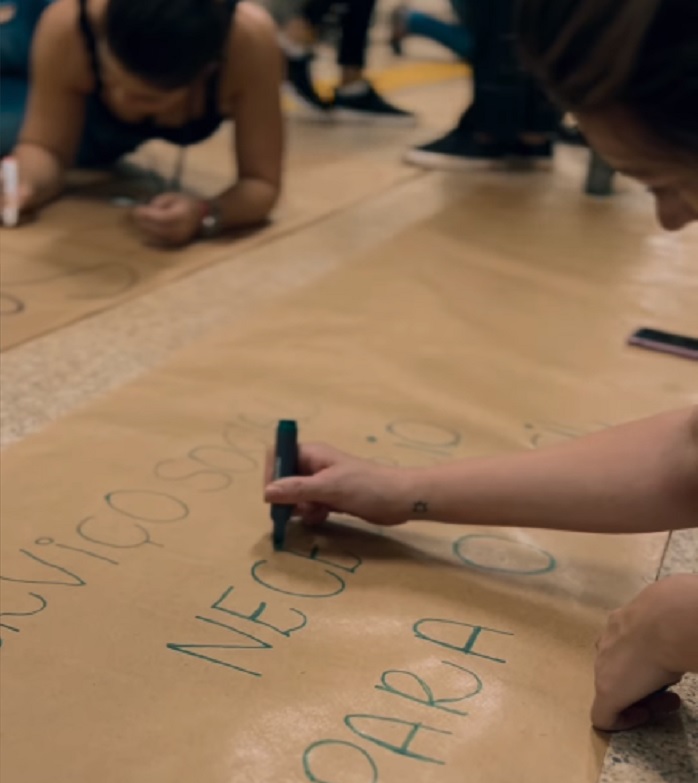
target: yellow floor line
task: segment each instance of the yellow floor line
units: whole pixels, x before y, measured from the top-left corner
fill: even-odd
[[[383,94],[407,88],[431,84],[465,77],[472,71],[466,64],[455,62],[411,62],[381,69],[369,70],[367,75],[376,89]],[[336,85],[336,80],[322,79],[315,82],[318,93],[325,98],[331,97],[333,89]]]

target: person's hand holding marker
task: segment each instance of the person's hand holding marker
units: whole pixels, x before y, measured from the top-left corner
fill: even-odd
[[[381,465],[346,454],[325,444],[312,444],[299,447],[298,464],[299,475],[272,481],[274,456],[271,452],[267,458],[265,482],[265,501],[272,504],[285,504],[295,506],[297,515],[307,524],[318,524],[324,522],[330,513],[339,513],[354,516],[379,525],[389,526],[404,523],[410,518],[410,508],[399,500],[401,495],[405,495],[406,471]]]

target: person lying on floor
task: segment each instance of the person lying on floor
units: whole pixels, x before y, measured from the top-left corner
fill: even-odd
[[[268,471],[264,497],[267,503],[293,504],[308,522],[322,522],[330,512],[346,513],[379,525],[394,525],[417,519],[456,524],[527,527],[612,534],[680,530],[698,526],[698,410],[697,406],[614,427],[566,444],[532,452],[467,460],[419,470],[392,468],[359,459],[323,445],[302,445],[299,455],[303,476],[272,482]],[[615,169],[641,181],[655,197],[660,224],[672,231],[698,220],[698,111],[698,5],[692,0],[650,0],[640,6],[632,0],[521,0],[516,27],[526,62],[564,109],[575,114],[588,141]],[[678,707],[679,695],[664,689],[680,681],[685,672],[698,672],[698,574],[678,574],[651,584],[627,605],[612,613],[598,642],[591,719],[595,727],[608,731],[630,729]]]
[[[35,212],[62,193],[66,173],[73,167],[107,169],[150,139],[162,139],[184,148],[210,137],[226,119],[234,121],[235,133],[231,149],[238,179],[214,199],[204,200],[179,192],[166,192],[134,210],[134,220],[148,239],[167,245],[183,245],[199,237],[211,237],[231,229],[259,224],[267,218],[279,196],[282,178],[283,130],[280,91],[284,67],[273,20],[263,9],[251,3],[232,0],[15,0],[14,4],[4,3],[1,40],[0,140],[2,156],[13,155],[18,160],[20,212]]]

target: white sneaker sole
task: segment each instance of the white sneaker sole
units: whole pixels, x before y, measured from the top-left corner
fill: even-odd
[[[319,108],[297,91],[291,83],[285,82],[282,86],[282,93],[301,109],[300,119],[324,123],[332,123],[336,122],[361,125],[379,125],[391,127],[415,127],[417,123],[417,118],[411,114],[406,116],[373,114],[351,109],[330,107],[324,110]]]
[[[447,171],[465,171],[488,170],[515,172],[530,172],[543,170],[547,171],[554,169],[554,160],[545,158],[535,159],[522,159],[513,157],[487,158],[469,158],[411,149],[403,157],[403,162],[425,169]]]
[[[494,169],[502,167],[502,159],[468,158],[442,154],[415,149],[410,149],[403,156],[403,162],[425,169],[447,171],[471,171],[479,169]]]
[[[335,108],[331,112],[336,121],[364,125],[380,125],[390,127],[415,127],[417,124],[417,118],[410,115],[405,116],[395,115],[372,114],[367,112],[343,108]]]

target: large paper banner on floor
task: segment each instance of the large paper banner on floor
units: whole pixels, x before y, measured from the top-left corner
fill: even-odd
[[[655,577],[666,536],[603,536],[418,524],[383,531],[343,518],[321,530],[292,529],[286,552],[272,551],[268,510],[261,502],[263,459],[278,417],[297,418],[303,440],[325,439],[368,457],[407,466],[429,465],[484,453],[533,448],[686,402],[692,397],[688,362],[626,350],[617,338],[623,327],[653,306],[618,256],[587,276],[574,252],[554,258],[495,254],[483,246],[465,250],[454,239],[469,221],[462,205],[390,242],[372,255],[262,315],[234,336],[205,341],[158,372],[7,451],[2,463],[2,780],[37,783],[47,781],[260,783],[531,782],[592,783],[598,775],[604,744],[589,727],[594,643],[609,612]],[[674,319],[689,318],[677,296]]]
[[[373,152],[362,155],[357,138],[334,136],[334,150],[320,139],[310,151],[315,132],[302,137],[295,138],[283,198],[269,226],[214,241],[198,242],[184,249],[168,250],[145,246],[130,217],[130,209],[113,203],[114,194],[136,196],[143,201],[157,193],[149,180],[121,181],[103,186],[80,189],[45,210],[36,224],[2,232],[0,239],[0,349],[4,350],[98,312],[206,266],[238,255],[258,244],[271,241],[418,175],[415,170],[404,167],[391,155],[375,161]],[[209,196],[219,193],[234,181],[228,129],[192,150],[187,159],[185,184],[194,191]],[[176,158],[174,148],[155,143],[135,156],[133,160],[169,178]]]

